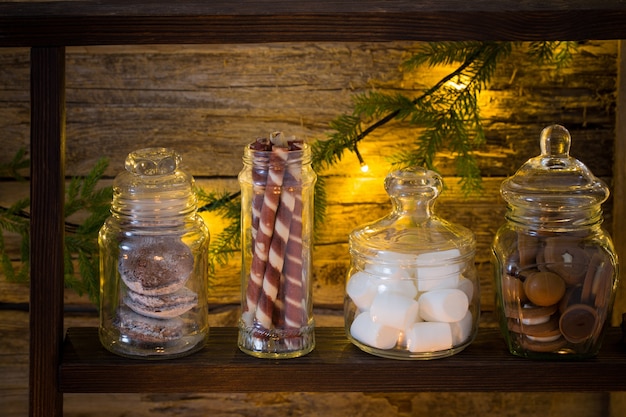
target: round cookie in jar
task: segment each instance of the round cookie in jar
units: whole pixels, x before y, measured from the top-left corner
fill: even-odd
[[[507,204],[506,222],[497,232],[493,246],[493,265],[496,288],[496,301],[500,326],[510,352],[521,357],[541,359],[575,359],[595,356],[600,349],[604,331],[609,322],[618,276],[618,263],[610,236],[602,229],[602,204],[609,196],[608,187],[591,173],[583,163],[569,155],[571,140],[570,134],[562,125],[551,125],[542,131],[540,139],[541,154],[528,160],[515,174],[502,183],[501,193]]]
[[[447,222],[434,214],[433,206],[443,187],[441,176],[432,171],[417,167],[392,171],[385,179],[385,188],[392,202],[392,211],[387,216],[353,231],[349,238],[351,264],[347,279],[344,307],[346,333],[351,342],[364,351],[374,355],[394,359],[432,359],[450,356],[460,352],[475,339],[479,317],[479,283],[474,262],[476,244],[473,233],[465,227]]]

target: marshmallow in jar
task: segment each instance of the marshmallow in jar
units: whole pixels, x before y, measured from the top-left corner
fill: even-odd
[[[395,359],[432,359],[450,356],[462,350],[472,342],[476,334],[479,315],[479,282],[474,265],[475,245],[474,235],[470,230],[438,218],[433,212],[434,203],[442,189],[442,179],[437,173],[419,167],[415,167],[391,172],[385,180],[385,188],[391,199],[393,208],[390,214],[351,233],[349,240],[351,263],[347,281],[344,311],[346,332],[351,342],[364,351],[379,356]]]
[[[100,262],[100,318],[99,335],[102,345],[111,352],[127,357],[146,359],[162,359],[183,356],[201,349],[205,344],[209,332],[207,292],[209,231],[197,212],[193,177],[178,168],[182,158],[175,151],[165,148],[146,148],[130,153],[125,162],[125,170],[116,177],[113,186],[113,199],[110,216],[100,230],[99,236]]]
[[[497,232],[493,246],[493,261],[500,326],[511,353],[523,357],[541,359],[575,359],[595,356],[600,349],[604,331],[610,319],[618,273],[617,260],[610,237],[602,228],[602,204],[609,196],[608,187],[591,173],[585,165],[569,155],[571,140],[570,134],[562,125],[551,125],[542,131],[540,139],[541,154],[528,160],[514,175],[503,182],[500,192],[507,203],[506,223]]]

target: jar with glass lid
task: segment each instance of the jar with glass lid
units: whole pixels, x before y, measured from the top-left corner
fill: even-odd
[[[181,157],[173,150],[165,148],[146,148],[130,153],[125,162],[125,169],[114,180],[111,214],[99,232],[100,264],[100,318],[99,335],[102,345],[108,350],[121,356],[146,359],[162,359],[183,356],[201,349],[205,344],[209,330],[207,293],[209,232],[201,217],[197,213],[197,201],[193,177],[180,169]]]
[[[479,316],[479,282],[474,263],[476,243],[473,233],[468,229],[439,218],[432,209],[443,187],[442,178],[435,172],[419,167],[412,167],[393,171],[386,177],[384,185],[392,203],[392,212],[382,218],[353,231],[348,238],[351,262],[347,280],[344,308],[346,333],[351,342],[364,351],[374,355],[395,359],[432,359],[450,356],[466,348],[475,338]]]
[[[567,129],[559,124],[546,127],[541,133],[540,143],[541,154],[530,159],[520,167],[516,173],[502,183],[501,194],[507,204],[506,222],[497,232],[493,246],[493,262],[496,287],[496,300],[501,330],[511,353],[523,357],[541,359],[571,359],[592,357],[598,353],[606,326],[609,322],[618,276],[618,263],[610,236],[602,228],[602,204],[609,196],[608,187],[581,162],[570,155],[571,137]]]

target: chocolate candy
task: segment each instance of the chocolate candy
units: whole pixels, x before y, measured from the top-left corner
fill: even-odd
[[[565,283],[559,275],[549,272],[542,272],[541,271],[532,274],[525,279],[524,286],[525,294],[532,303],[538,306],[550,306],[558,303],[565,293],[566,288]]]

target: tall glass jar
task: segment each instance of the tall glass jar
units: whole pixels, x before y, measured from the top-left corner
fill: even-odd
[[[193,177],[179,169],[181,158],[174,150],[163,148],[146,148],[130,153],[125,162],[125,170],[114,179],[111,214],[99,232],[100,264],[100,341],[106,349],[121,356],[148,359],[162,359],[186,355],[201,349],[205,344],[209,329],[207,292],[209,231],[196,211],[196,198]]]
[[[268,139],[259,139],[245,148],[243,159],[244,166],[239,175],[242,197],[241,229],[242,233],[242,313],[239,323],[239,348],[245,353],[262,358],[294,358],[308,353],[315,347],[314,324],[312,310],[312,267],[311,263],[314,189],[316,175],[311,166],[311,150],[306,143],[275,133]]]
[[[450,356],[462,350],[470,344],[476,336],[480,310],[479,281],[474,264],[475,240],[473,233],[465,227],[447,222],[434,214],[433,206],[443,187],[442,179],[437,173],[419,167],[393,171],[385,178],[385,188],[392,201],[392,212],[383,218],[353,231],[349,238],[351,263],[346,286],[345,311],[345,328],[348,338],[363,351],[379,356],[395,359],[432,359]]]
[[[542,131],[540,139],[541,155],[530,159],[511,177],[504,181],[500,191],[507,204],[506,223],[497,232],[493,246],[493,261],[500,326],[511,354],[524,357],[542,359],[571,359],[592,357],[599,351],[605,327],[609,321],[618,275],[618,263],[610,236],[600,227],[603,219],[601,205],[609,196],[608,187],[591,173],[585,165],[569,155],[571,140],[569,132],[561,125],[552,125]]]

